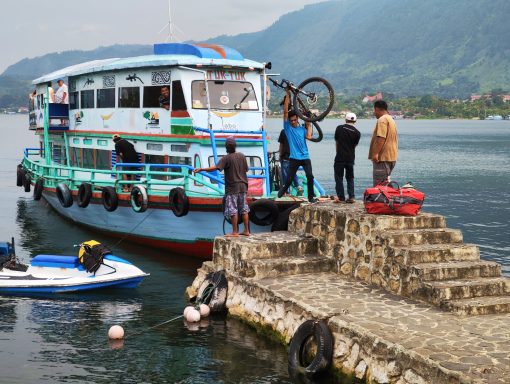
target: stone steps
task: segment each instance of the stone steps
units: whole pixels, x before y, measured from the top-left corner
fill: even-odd
[[[458,230],[446,228],[435,228],[431,229],[398,230],[383,231],[378,236],[383,239],[388,246],[402,247],[407,246],[429,244],[443,244],[447,243],[454,244],[458,244],[463,242],[462,232]]]
[[[414,245],[402,247],[394,247],[395,255],[403,260],[403,264],[407,265],[411,265],[423,263],[428,263],[454,261],[476,261],[480,259],[480,254],[479,249],[476,245],[468,244],[424,244],[420,245]]]
[[[282,276],[295,275],[309,273],[314,273],[331,272],[335,266],[335,260],[314,254],[307,255],[282,259],[282,258],[268,260],[268,259],[251,260],[246,263],[246,267],[241,276],[250,277],[256,280],[267,278],[276,278]]]
[[[485,261],[449,261],[451,262],[431,263],[425,263],[416,265],[411,268],[411,273],[417,276],[423,281],[435,281],[461,279],[469,279],[483,277],[497,277],[501,276],[501,265],[495,262]]]
[[[437,305],[445,305],[445,301],[457,300],[487,296],[506,296],[510,294],[510,279],[502,277],[494,277],[490,278],[483,278],[465,279],[438,281],[429,281],[423,282],[421,287],[417,292],[424,300]]]
[[[461,315],[483,315],[503,313],[510,313],[510,295],[506,296],[487,296],[472,298],[453,300],[442,303],[441,308]]]
[[[371,215],[368,215],[377,219],[377,228],[384,230],[396,230],[419,229],[446,228],[446,221],[444,216],[428,213],[420,213],[419,215],[415,216],[380,215],[375,216]]]

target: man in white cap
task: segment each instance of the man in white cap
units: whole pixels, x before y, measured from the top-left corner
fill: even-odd
[[[354,171],[355,149],[359,142],[360,138],[360,133],[355,127],[357,119],[355,113],[349,112],[345,118],[346,123],[337,127],[335,132],[336,150],[336,155],[334,165],[334,172],[337,196],[334,203],[346,202],[349,203],[355,203],[354,184]],[[348,199],[346,200],[343,183],[344,173],[347,184]]]
[[[225,142],[227,155],[222,157],[215,166],[204,168],[197,168],[192,172],[195,174],[202,171],[209,172],[219,170],[224,172],[225,187],[224,206],[224,216],[231,218],[232,228],[232,233],[225,236],[237,237],[240,234],[246,236],[250,236],[249,221],[249,207],[247,203],[248,180],[247,176],[248,166],[246,158],[244,154],[240,152],[236,152],[236,143],[234,137],[228,137]],[[241,215],[244,228],[244,230],[241,234],[238,227],[239,217]]]

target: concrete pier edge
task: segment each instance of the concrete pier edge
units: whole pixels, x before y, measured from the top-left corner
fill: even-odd
[[[278,232],[233,239],[220,237],[215,240],[213,260],[203,264],[187,294],[193,296],[208,272],[225,269],[228,282],[227,306],[229,314],[270,333],[284,343],[289,343],[298,326],[308,319],[325,319],[334,337],[333,367],[344,377],[370,383],[510,383],[510,321],[510,280],[500,276],[500,266],[479,260],[478,247],[463,244],[461,232],[447,229],[442,215],[423,214],[413,218],[366,215],[361,204],[341,205],[327,203],[303,206],[292,213],[288,232]]]

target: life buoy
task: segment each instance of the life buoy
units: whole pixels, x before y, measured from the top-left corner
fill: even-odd
[[[182,188],[178,187],[179,188],[174,188],[170,190],[169,196],[169,200],[170,206],[175,216],[180,217],[187,215],[189,211],[189,200]]]
[[[30,192],[31,190],[31,177],[29,173],[26,173],[24,179],[24,184],[23,182],[24,187],[24,191],[26,192]]]
[[[44,180],[41,176],[36,182],[34,186],[33,197],[33,199],[37,201],[41,199],[43,190],[44,190]]]
[[[204,280],[200,286],[195,301],[200,303],[207,304],[210,308],[211,312],[220,312],[226,309],[226,304],[228,284],[224,271],[217,271],[207,274]]]
[[[296,203],[298,204],[293,204],[293,205],[280,212],[277,218],[273,223],[271,229],[272,232],[277,231],[287,231],[288,229],[288,224],[290,213],[294,210],[300,207],[301,203]]]
[[[79,188],[78,190],[77,199],[77,203],[80,208],[86,208],[89,204],[91,200],[92,194],[92,188],[91,184],[87,183],[82,183]]]
[[[56,188],[56,191],[57,197],[61,205],[65,208],[71,207],[73,205],[73,201],[71,193],[69,188],[66,184],[62,183],[59,183]]]
[[[104,207],[107,211],[112,212],[116,210],[118,206],[118,196],[114,188],[110,186],[108,186],[103,188],[102,193],[102,202]]]
[[[279,214],[278,206],[273,200],[267,199],[260,199],[252,202],[249,206],[250,210],[249,215],[250,220],[255,224],[261,226],[265,226],[272,225],[277,218]]]
[[[148,196],[147,191],[145,187],[140,185],[137,185],[132,188],[130,196],[130,201],[132,209],[136,212],[141,213],[146,211],[148,207]]]
[[[23,175],[24,171],[22,166],[20,163],[17,167],[17,173],[16,171],[17,177],[16,185],[19,187],[23,186]]]
[[[333,352],[333,338],[330,330],[325,322],[321,320],[308,320],[299,326],[294,335],[291,341],[289,349],[289,368],[301,371],[308,376],[313,376],[328,369],[331,364]],[[308,355],[311,351],[308,349],[310,340],[314,341],[316,345],[316,352],[311,362],[308,363],[307,359]]]

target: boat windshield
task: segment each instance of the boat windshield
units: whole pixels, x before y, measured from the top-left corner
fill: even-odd
[[[207,84],[211,109],[222,110],[258,110],[258,102],[252,84],[248,82],[232,81],[225,81],[209,80]],[[193,109],[207,109],[207,96],[205,84],[203,80],[192,81],[192,105]]]

